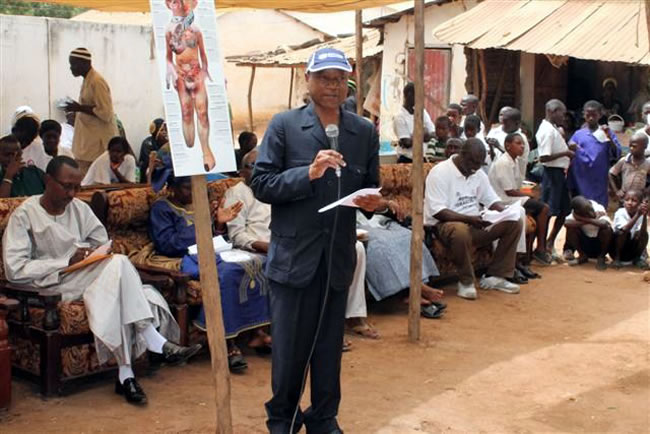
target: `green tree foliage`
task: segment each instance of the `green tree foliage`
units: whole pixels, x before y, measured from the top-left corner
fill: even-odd
[[[87,9],[81,8],[77,8],[65,5],[54,4],[35,2],[31,2],[16,0],[0,0],[0,14],[15,15],[21,15],[40,16],[62,18],[70,18],[83,12]]]

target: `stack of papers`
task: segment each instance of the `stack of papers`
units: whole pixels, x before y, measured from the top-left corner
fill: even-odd
[[[507,221],[517,221],[521,219],[522,213],[522,207],[520,202],[515,202],[507,207],[502,211],[487,210],[482,212],[481,216],[484,221],[494,224]]]
[[[215,253],[219,253],[231,250],[232,248],[232,243],[227,243],[223,236],[217,236],[213,238],[213,244]],[[198,247],[196,244],[189,247],[188,251],[190,255],[194,255],[198,254]]]

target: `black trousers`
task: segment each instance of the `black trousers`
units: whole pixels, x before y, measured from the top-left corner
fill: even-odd
[[[271,311],[273,344],[272,361],[272,399],[265,404],[268,418],[267,427],[272,434],[289,434],[291,422],[299,397],[304,369],[308,360],[325,294],[327,274],[327,263],[323,256],[313,281],[306,288],[295,288],[287,287],[271,281]],[[330,288],[323,320],[310,366],[311,406],[304,412],[299,409],[294,428],[296,433],[304,423],[309,434],[327,433],[338,427],[336,418],[341,397],[340,382],[341,360],[346,306],[348,289],[343,290]]]

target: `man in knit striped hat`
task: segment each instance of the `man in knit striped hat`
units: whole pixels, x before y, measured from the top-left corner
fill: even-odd
[[[113,137],[118,135],[118,131],[112,103],[110,88],[105,80],[92,66],[90,52],[84,48],[78,48],[71,51],[69,59],[71,73],[75,77],[84,77],[80,92],[79,102],[72,101],[64,108],[68,112],[77,112],[73,140],[72,149],[82,172],[86,172],[94,160],[106,151],[109,140]]]

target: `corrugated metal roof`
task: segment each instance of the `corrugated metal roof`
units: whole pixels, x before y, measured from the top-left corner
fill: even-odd
[[[328,12],[359,9],[389,5],[397,0],[218,0],[214,2],[217,8],[243,8],[276,9],[310,12]],[[149,11],[149,0],[22,0],[48,3],[65,4],[73,6],[106,11],[123,12],[144,12]]]
[[[356,53],[356,47],[355,36],[337,39],[326,42],[295,50],[291,50],[287,48],[282,48],[273,52],[258,54],[231,56],[226,57],[228,62],[236,63],[239,66],[278,67],[296,67],[306,65],[310,55],[317,49],[325,47],[332,47],[340,50],[344,52],[348,58],[354,60]],[[381,34],[377,29],[364,31],[363,53],[365,58],[371,57],[383,51],[383,46],[379,45]]]
[[[435,37],[450,44],[462,44],[474,49],[499,48],[541,54],[561,55],[584,59],[621,62],[650,65],[649,31],[644,0],[525,0],[519,1],[487,0],[477,6],[442,24],[433,30]]]

